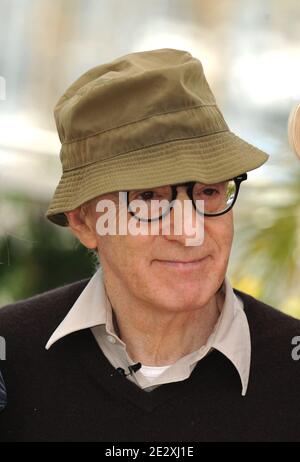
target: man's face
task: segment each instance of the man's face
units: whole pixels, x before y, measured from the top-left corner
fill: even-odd
[[[170,213],[171,234],[167,235],[111,235],[99,236],[96,231],[96,223],[101,214],[96,211],[96,203],[101,199],[111,199],[117,203],[117,194],[113,193],[98,197],[91,205],[90,217],[105,279],[106,286],[118,291],[128,294],[130,299],[153,308],[170,312],[175,312],[198,309],[205,305],[215,294],[223,282],[227,267],[233,236],[233,218],[232,211],[218,217],[204,217],[204,239],[202,244],[198,246],[185,246],[186,239],[192,237],[184,234],[177,235],[173,232],[174,213]],[[179,186],[177,199],[184,200],[188,199],[184,188]],[[199,262],[192,264],[179,264],[169,262],[189,262],[195,260]],[[128,219],[133,218],[128,213]]]

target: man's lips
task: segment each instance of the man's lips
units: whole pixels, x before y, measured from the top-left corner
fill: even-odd
[[[203,257],[203,258],[195,260],[183,261],[185,260],[156,260],[154,261],[164,267],[178,270],[182,270],[184,271],[189,270],[198,269],[206,258],[209,258],[207,257]]]

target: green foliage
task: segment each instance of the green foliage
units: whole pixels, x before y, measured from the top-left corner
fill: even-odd
[[[8,229],[0,238],[0,306],[9,302],[31,296],[42,292],[92,275],[95,268],[95,262],[90,254],[71,234],[67,228],[59,228],[49,222],[44,218],[45,207],[25,201],[16,200],[13,209],[16,211],[20,205],[27,211],[16,229]]]
[[[247,275],[251,275],[261,282],[260,296],[265,302],[275,305],[284,307],[289,298],[299,298],[300,305],[300,289],[299,285],[300,269],[300,174],[296,173],[285,183],[279,184],[275,182],[267,184],[255,189],[255,196],[259,195],[262,206],[256,211],[255,201],[250,199],[243,204],[244,208],[248,213],[241,214],[240,221],[243,223],[238,230],[240,234],[239,250],[234,272],[234,277],[237,281]]]

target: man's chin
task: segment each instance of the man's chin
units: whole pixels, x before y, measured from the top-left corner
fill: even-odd
[[[160,304],[166,307],[166,309],[173,311],[180,311],[193,310],[198,309],[207,304],[214,295],[213,291],[208,290],[208,288],[204,286],[199,287],[199,283],[196,285],[189,282],[189,284],[182,283],[179,285],[173,285],[171,289],[170,286],[164,286],[162,283],[156,292],[160,294],[161,303]]]

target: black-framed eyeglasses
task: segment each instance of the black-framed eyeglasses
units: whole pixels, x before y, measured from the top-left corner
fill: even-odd
[[[209,184],[205,184],[193,181],[172,185],[167,185],[153,188],[131,191],[127,191],[127,208],[130,214],[140,221],[150,222],[160,219],[169,213],[174,204],[174,202],[177,197],[177,186],[185,186],[187,194],[198,213],[207,217],[214,217],[222,215],[230,211],[235,203],[238,195],[241,183],[247,179],[247,172],[234,178],[219,183]],[[201,204],[200,209],[198,204]]]

